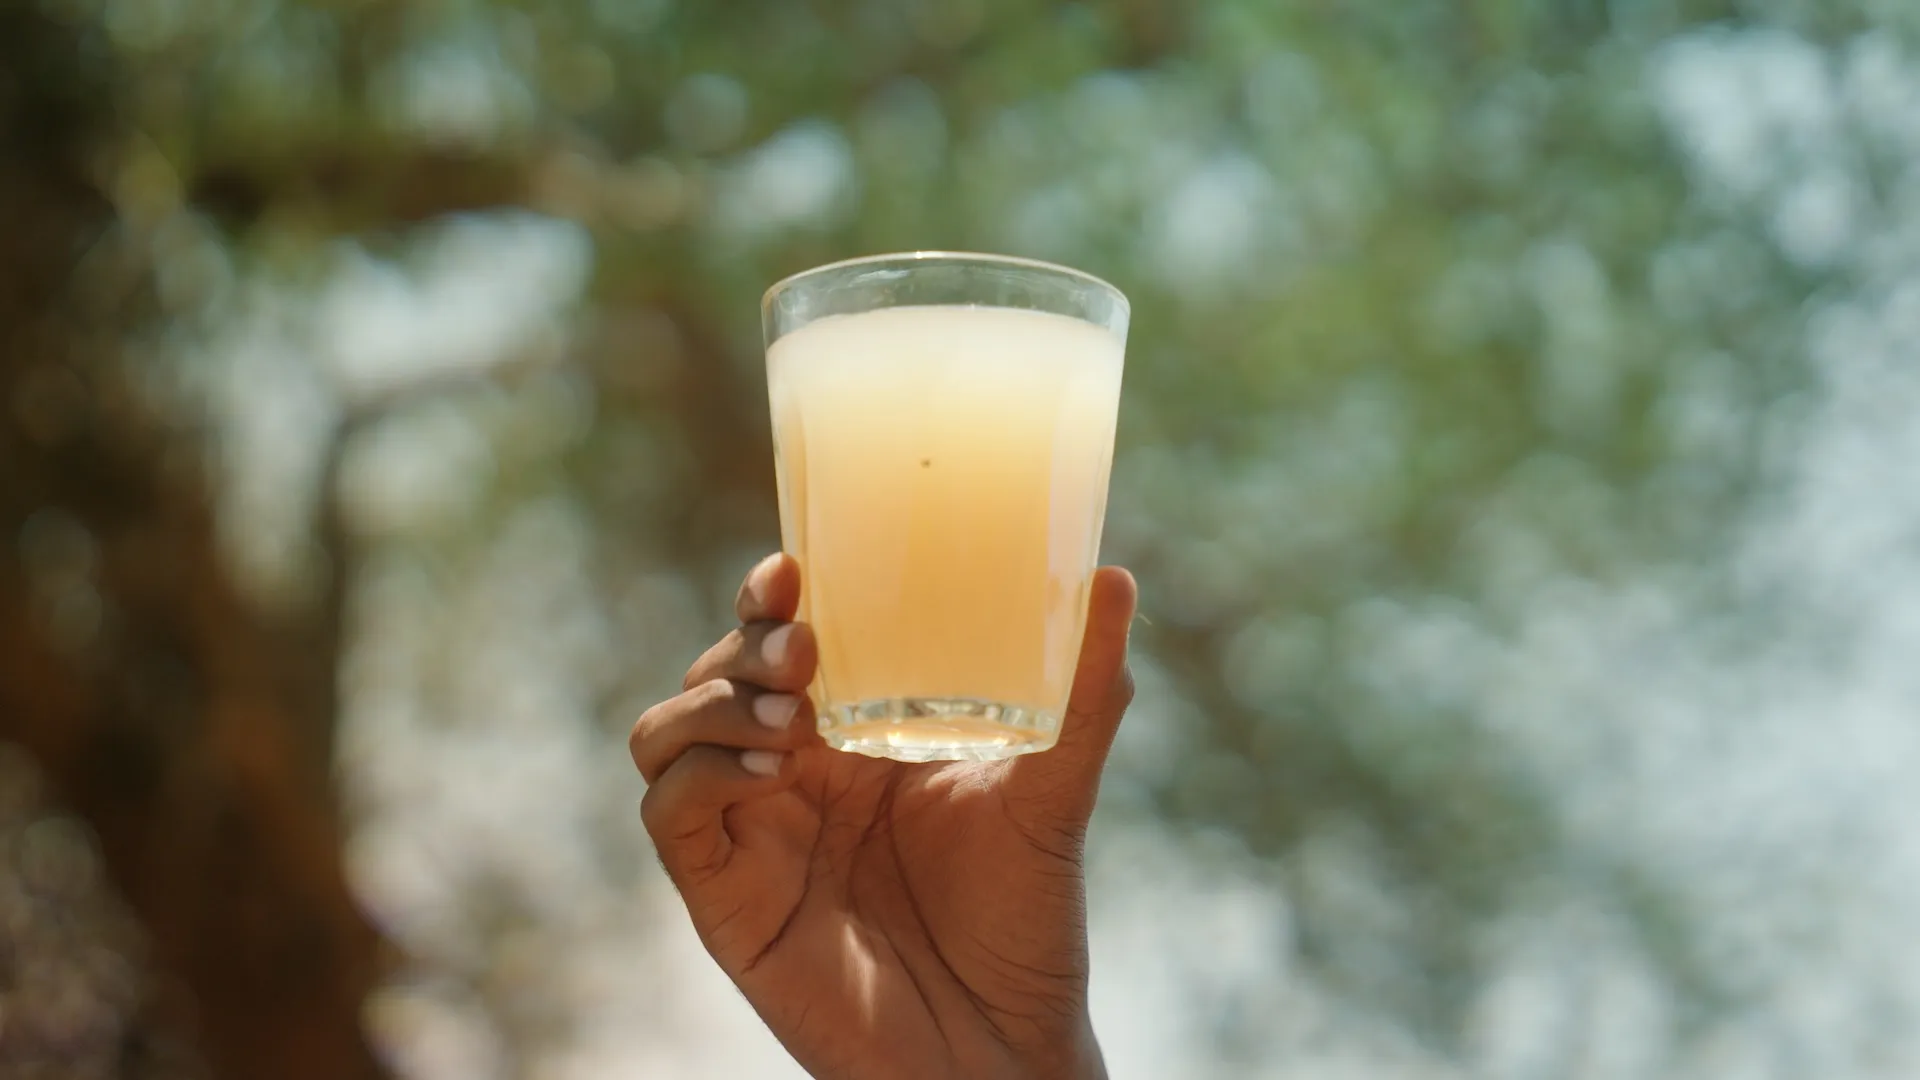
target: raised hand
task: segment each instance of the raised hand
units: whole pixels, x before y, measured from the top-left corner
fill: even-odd
[[[840,753],[821,742],[806,693],[817,655],[809,627],[792,621],[800,593],[799,567],[777,554],[751,571],[736,602],[741,624],[692,665],[681,694],[647,711],[632,730],[631,754],[649,786],[641,807],[646,826],[705,946],[792,1055],[819,1080],[1082,1078],[1106,1075],[1087,1013],[1088,967],[1082,845],[1104,761],[1133,689],[1124,656],[1137,592],[1125,570],[1102,568],[1093,581],[1086,636],[1060,741],[1051,751],[1002,761],[907,764]]]

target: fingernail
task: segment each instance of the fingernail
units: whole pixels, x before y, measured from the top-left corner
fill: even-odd
[[[794,625],[789,623],[781,625],[767,634],[762,643],[761,654],[764,662],[771,667],[778,667],[785,662]]]
[[[778,775],[786,756],[783,752],[763,750],[747,750],[740,753],[741,766],[748,772],[758,776],[769,777]]]
[[[750,599],[757,608],[765,609],[769,600],[773,570],[780,556],[777,554],[764,557],[749,573],[746,583],[746,590]]]
[[[752,712],[755,719],[764,726],[776,730],[784,730],[789,726],[798,708],[799,700],[795,695],[776,693],[765,693],[758,696],[752,704]]]

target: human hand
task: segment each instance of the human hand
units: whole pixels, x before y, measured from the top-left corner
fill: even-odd
[[[792,621],[801,591],[798,563],[776,554],[750,572],[735,605],[741,624],[691,666],[681,694],[645,712],[633,729],[629,749],[648,785],[642,819],[708,950],[799,1064],[820,1080],[886,1080],[951,1077],[1068,1080],[1106,1076],[1087,1012],[1088,962],[1082,847],[1102,768],[1133,687],[1124,659],[1137,590],[1126,570],[1102,568],[1093,580],[1086,634],[1059,743],[1047,752],[998,761],[908,764],[836,751],[819,739],[807,690],[817,652],[809,627]]]

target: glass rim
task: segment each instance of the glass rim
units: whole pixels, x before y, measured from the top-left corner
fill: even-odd
[[[1055,274],[1104,291],[1116,299],[1124,313],[1131,315],[1131,302],[1125,293],[1110,282],[1092,273],[1062,264],[1027,257],[981,252],[930,249],[881,253],[848,258],[812,267],[783,277],[767,288],[760,301],[763,313],[769,311],[777,296],[816,276],[864,266],[892,263],[914,264],[922,262],[947,261],[1039,271]]]

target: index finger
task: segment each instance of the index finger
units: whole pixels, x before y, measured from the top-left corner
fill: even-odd
[[[742,625],[767,620],[782,622],[791,621],[797,612],[801,583],[800,567],[797,561],[782,551],[765,557],[747,574],[736,599],[736,614]]]

